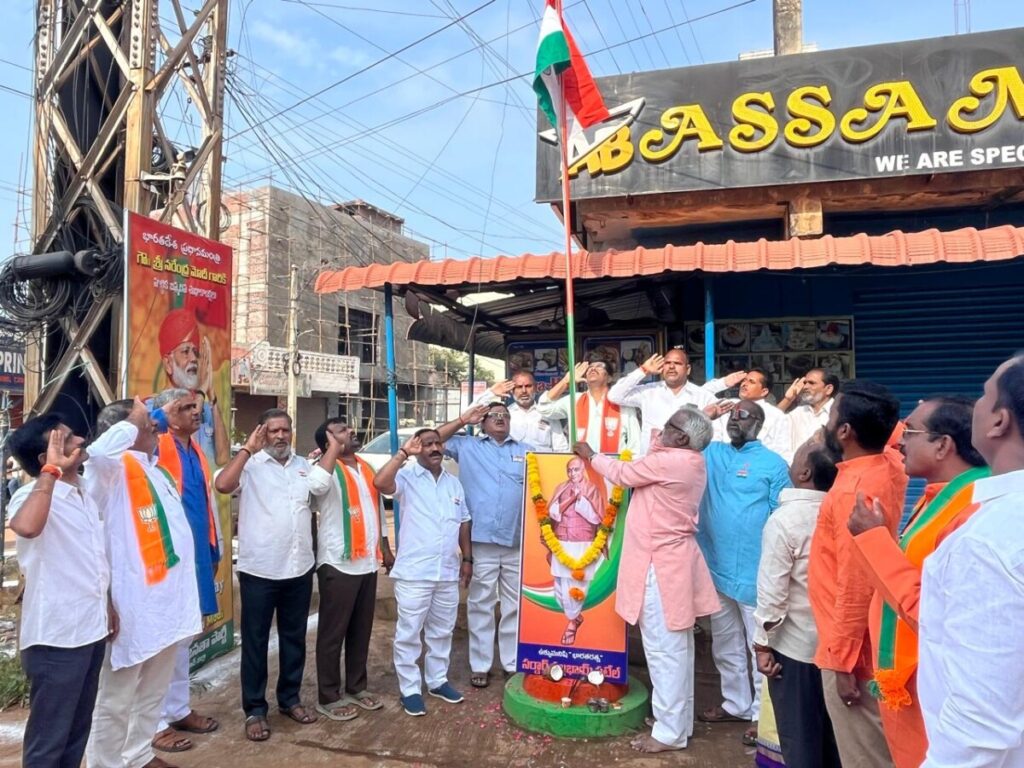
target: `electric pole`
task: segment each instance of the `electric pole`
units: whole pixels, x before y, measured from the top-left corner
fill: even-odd
[[[293,421],[292,440],[293,450],[296,443],[296,428],[298,423],[297,402],[298,375],[301,373],[297,340],[298,336],[297,326],[298,322],[298,269],[297,265],[291,265],[290,272],[289,309],[288,324],[288,367],[287,410]]]

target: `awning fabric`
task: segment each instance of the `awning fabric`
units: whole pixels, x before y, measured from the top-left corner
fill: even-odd
[[[846,237],[825,236],[814,240],[757,241],[640,248],[624,251],[580,252],[573,255],[573,278],[582,280],[656,275],[665,272],[693,272],[721,273],[819,268],[831,265],[851,266],[868,264],[886,267],[917,266],[938,263],[961,263],[1008,260],[1024,255],[1024,228],[1006,225],[985,229],[967,228],[947,232],[934,229],[915,233],[896,231],[878,237],[862,234]],[[388,283],[397,286],[449,286],[509,283],[519,279],[565,280],[565,259],[561,253],[527,255],[378,264],[323,272],[317,278],[315,291],[325,293],[381,287]]]

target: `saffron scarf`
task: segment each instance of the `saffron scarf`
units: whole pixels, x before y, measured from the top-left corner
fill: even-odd
[[[341,493],[344,534],[344,559],[349,560],[359,560],[369,556],[367,521],[359,502],[359,489],[355,478],[345,470],[344,464],[339,459],[333,471]],[[379,514],[380,504],[379,496],[373,484],[374,473],[371,467],[362,458],[356,457],[357,466],[363,479],[367,486],[373,505],[373,514]],[[382,532],[379,532],[374,548],[378,558],[380,557],[379,543]]]
[[[159,496],[140,461],[126,452],[123,457],[129,499],[139,552],[142,559],[146,584],[151,586],[162,581],[170,569],[181,560],[174,550],[165,510]]]
[[[619,406],[610,402],[606,393],[601,404],[601,424],[597,427],[600,431],[600,453],[618,453],[620,449],[620,440],[622,425],[621,410]],[[576,401],[576,421],[581,440],[586,440],[589,433],[590,395],[586,393]],[[609,429],[609,419],[614,419],[614,427]]]
[[[936,550],[939,537],[956,517],[969,510],[973,502],[974,482],[990,475],[990,469],[982,467],[965,471],[948,483],[929,501],[927,497],[922,497],[915,507],[908,526],[900,538],[899,545],[908,559],[916,568],[921,569],[925,558]],[[906,685],[918,667],[918,640],[916,632],[900,617],[894,607],[885,601],[882,606],[874,679],[870,687],[873,695],[889,709],[897,710],[912,704]]]
[[[179,492],[183,497],[183,471],[181,458],[178,452],[175,439],[169,431],[159,436],[158,447],[158,465],[167,471],[173,480]],[[211,473],[205,455],[200,447],[194,439],[190,437],[190,445],[198,457],[204,478],[209,522],[209,544],[214,555],[214,560],[219,560],[220,553],[217,529],[217,522],[211,482]]]

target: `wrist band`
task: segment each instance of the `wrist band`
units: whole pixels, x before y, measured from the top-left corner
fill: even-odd
[[[403,448],[399,448],[398,451],[399,452],[405,455],[406,460],[410,457],[407,451]]]
[[[59,480],[63,475],[63,470],[58,466],[51,464],[44,464],[40,470],[40,474],[44,473],[49,474]]]
[[[462,560],[463,563],[473,564],[475,560],[471,557],[463,557]]]
[[[248,454],[250,458],[251,458],[253,454],[252,453],[247,447],[243,446],[239,448],[239,452],[244,451]]]

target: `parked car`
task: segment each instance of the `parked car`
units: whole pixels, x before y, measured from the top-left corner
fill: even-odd
[[[386,464],[393,454],[390,445],[390,433],[385,431],[371,440],[358,451],[358,455],[362,458],[377,472]],[[419,428],[413,427],[398,428],[398,441],[400,446],[417,432]],[[458,472],[458,465],[453,459],[445,457],[442,465],[451,473],[457,476]]]

